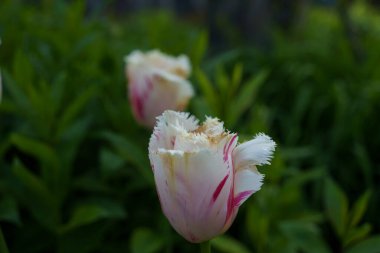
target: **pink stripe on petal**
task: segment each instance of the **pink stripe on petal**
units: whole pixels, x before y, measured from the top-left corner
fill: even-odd
[[[153,89],[153,83],[151,79],[152,78],[145,78],[146,86],[144,90],[142,96],[143,94],[144,99],[147,99],[152,91]]]
[[[228,156],[230,152],[231,147],[237,136],[238,135],[234,135],[224,146],[223,152],[224,156],[223,158],[224,162],[227,162],[228,158]],[[227,144],[228,142],[228,146],[226,149]]]
[[[226,150],[228,142],[227,141],[224,145],[223,150],[223,154],[226,155]]]
[[[229,143],[229,145],[227,149],[227,152],[228,154],[233,143],[237,137],[237,135],[234,135],[231,139]]]
[[[189,231],[188,234],[189,232],[190,239],[192,242],[196,242],[197,241],[197,237],[192,233]]]
[[[172,136],[170,140],[172,147],[174,148],[176,140],[176,136]]]
[[[139,95],[135,89],[132,89],[131,100],[132,100],[133,108],[135,112],[137,117],[142,120],[144,117],[144,103],[143,99]]]
[[[241,202],[250,196],[254,191],[251,191],[247,190],[249,191],[244,191],[239,193],[235,198],[234,196],[234,206],[236,207],[240,206]]]
[[[227,207],[227,212],[225,222],[225,224],[229,221],[231,217],[234,212],[234,210],[240,206],[241,202],[251,195],[254,192],[252,191],[245,191],[240,193],[235,197],[234,198],[233,188],[231,188],[230,196],[229,197]]]
[[[227,204],[227,212],[225,221],[225,225],[228,222],[233,212],[234,206],[234,191],[233,193],[234,186],[232,186],[230,190],[230,191]]]
[[[218,185],[214,192],[212,197],[212,201],[215,202],[224,186],[229,176],[229,174],[227,174],[221,181]]]

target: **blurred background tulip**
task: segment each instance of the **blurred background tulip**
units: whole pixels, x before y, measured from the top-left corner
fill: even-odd
[[[161,115],[164,111],[169,109],[176,110],[181,110],[185,109],[194,92],[192,87],[187,78],[189,78],[191,68],[189,60],[186,56],[182,55],[177,58],[163,54],[156,50],[145,53],[138,51],[134,51],[126,57],[126,74],[128,81],[128,88],[130,101],[133,112],[136,119],[139,123],[148,127],[153,128],[157,116]]]

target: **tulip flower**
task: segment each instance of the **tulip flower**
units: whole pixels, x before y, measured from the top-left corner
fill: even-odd
[[[204,242],[226,231],[231,225],[237,214],[239,207],[247,198],[260,189],[263,183],[263,175],[258,172],[256,165],[269,164],[276,144],[271,138],[263,134],[259,134],[251,140],[238,145],[238,135],[225,130],[222,123],[216,118],[207,117],[204,123],[200,125],[195,117],[183,112],[165,111],[158,119],[149,143],[149,157],[152,168],[160,202],[163,212],[174,229],[187,240],[194,243]]]
[[[176,58],[161,53],[160,51],[155,50],[145,53],[138,51],[134,51],[125,58],[126,64],[126,74],[128,82],[129,97],[133,113],[135,118],[140,124],[153,129],[156,118],[166,110],[175,110],[182,111],[187,105],[189,100],[193,95],[193,89],[191,84],[186,80],[190,74],[191,68],[188,58],[183,55]]]

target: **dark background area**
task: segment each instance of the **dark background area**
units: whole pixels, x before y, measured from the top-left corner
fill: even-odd
[[[57,253],[121,252],[144,253],[196,252],[199,246],[188,243],[174,232],[161,212],[147,155],[147,146],[151,131],[138,125],[133,118],[127,97],[123,57],[136,49],[144,50],[159,49],[171,55],[187,54],[192,62],[191,82],[196,92],[187,110],[202,120],[207,115],[219,117],[228,129],[239,134],[241,142],[261,132],[271,135],[278,145],[272,165],[260,167],[260,171],[266,175],[263,187],[242,206],[235,222],[227,233],[212,240],[213,252],[237,253],[258,252],[317,253],[321,252],[376,253],[380,248],[380,221],[378,217],[380,168],[379,149],[380,75],[380,22],[379,1],[259,1],[200,1],[40,1],[2,0],[0,4],[0,62],[3,90],[0,108],[0,247],[7,247],[11,253]]]

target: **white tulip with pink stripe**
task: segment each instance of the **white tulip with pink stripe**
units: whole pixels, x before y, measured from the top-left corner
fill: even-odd
[[[197,243],[206,241],[226,231],[231,225],[236,216],[240,205],[250,196],[261,188],[263,177],[257,170],[256,165],[269,164],[276,144],[271,138],[263,134],[259,134],[250,141],[238,145],[238,135],[225,130],[222,122],[215,118],[207,118],[203,124],[199,125],[198,120],[194,117],[187,113],[170,111],[165,111],[158,119],[149,143],[149,156],[162,209],[174,229],[186,239],[191,242]]]
[[[188,102],[194,93],[192,86],[187,79],[190,75],[191,67],[189,60],[185,55],[174,57],[164,54],[157,50],[154,50],[144,53],[138,50],[134,51],[125,58],[126,66],[126,76],[128,80],[128,84],[129,96],[132,109],[135,118],[140,124],[150,128],[154,127],[156,117],[160,115],[166,110],[182,110],[187,106]]]

